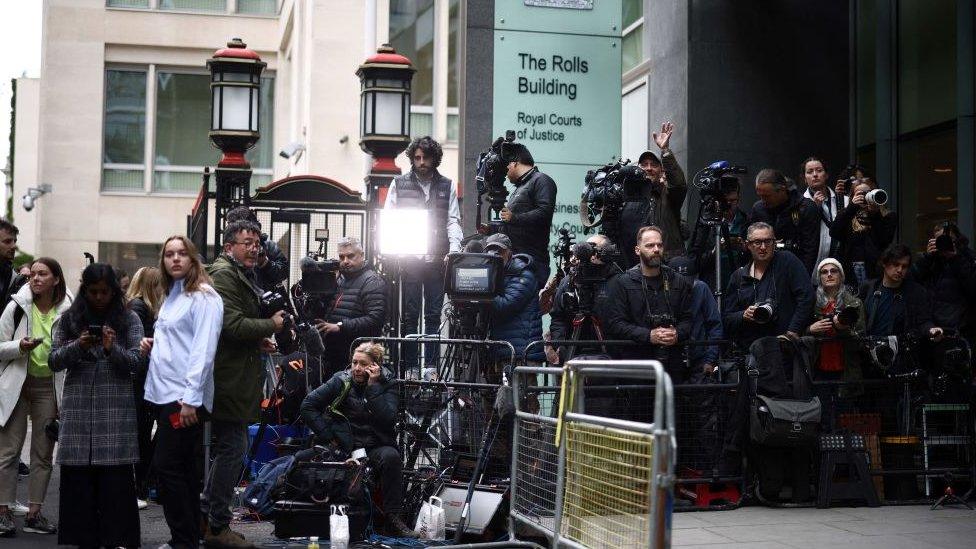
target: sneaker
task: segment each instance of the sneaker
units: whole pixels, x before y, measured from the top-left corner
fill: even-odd
[[[23,530],[25,532],[41,534],[53,534],[57,532],[57,527],[49,522],[44,516],[39,513],[33,517],[26,517]]]
[[[28,476],[30,471],[29,466],[23,462],[19,462],[18,469],[18,476],[23,478]]]
[[[204,545],[213,548],[256,549],[256,545],[246,540],[243,535],[230,529],[229,527],[225,527],[219,533],[215,533],[211,530],[204,539]]]
[[[29,511],[29,507],[19,502],[15,502],[13,505],[9,506],[9,508],[14,516],[22,517],[27,515]]]
[[[137,497],[137,504],[138,510],[144,510],[148,508],[148,501],[143,499],[138,499]]]
[[[8,512],[6,513],[0,513],[0,536],[7,537],[16,535],[16,527],[14,523],[12,514]]]

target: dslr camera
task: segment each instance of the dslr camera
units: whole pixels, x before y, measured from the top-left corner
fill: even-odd
[[[669,313],[658,313],[654,314],[648,314],[649,329],[653,329],[665,327],[673,327],[675,324],[675,318]]]
[[[858,320],[859,312],[859,307],[855,304],[849,304],[837,307],[831,317],[833,323],[848,326],[854,326]]]
[[[754,305],[756,309],[753,315],[753,320],[758,324],[764,324],[768,323],[772,320],[775,313],[775,302],[771,299],[767,299],[756,302]]]
[[[953,234],[958,234],[958,229],[955,224],[949,221],[944,221],[941,226],[942,231],[940,235],[935,238],[935,242],[936,250],[940,252],[946,252],[951,253],[956,251],[955,242],[953,238]]]

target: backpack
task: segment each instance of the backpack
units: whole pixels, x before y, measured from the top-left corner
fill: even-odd
[[[260,515],[266,516],[272,514],[274,501],[284,487],[287,474],[291,469],[296,459],[294,455],[287,455],[275,459],[262,466],[257,475],[244,492],[244,501],[246,506]]]

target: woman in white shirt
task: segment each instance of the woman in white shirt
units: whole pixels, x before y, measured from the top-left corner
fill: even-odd
[[[164,241],[159,265],[166,294],[155,325],[154,337],[142,339],[141,352],[151,357],[145,387],[145,400],[157,406],[157,432],[153,464],[158,476],[159,496],[171,534],[170,546],[175,548],[197,547],[201,517],[199,499],[201,489],[198,475],[197,448],[202,439],[202,421],[213,406],[213,361],[222,324],[223,302],[212,286],[194,245],[184,236],[173,236]]]

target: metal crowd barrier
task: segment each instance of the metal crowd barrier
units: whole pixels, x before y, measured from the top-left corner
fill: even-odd
[[[515,435],[513,444],[510,519],[515,533],[522,527],[547,538],[553,547],[646,547],[669,548],[673,496],[675,444],[674,394],[670,379],[658,361],[571,360],[564,368],[521,366],[516,368],[512,379],[516,406]],[[603,378],[653,381],[654,402],[651,423],[598,416],[588,412],[585,388],[589,382],[598,382]],[[534,383],[539,375],[559,379],[559,394],[546,393],[553,386]]]

